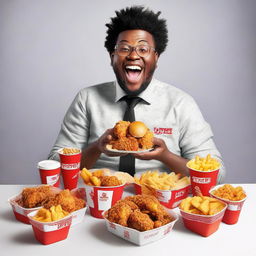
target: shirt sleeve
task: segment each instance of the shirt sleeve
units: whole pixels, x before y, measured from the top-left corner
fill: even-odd
[[[50,153],[48,158],[51,159],[59,160],[59,156],[57,151],[61,148],[66,147],[73,147],[77,148],[82,149],[87,146],[88,142],[89,125],[89,121],[88,114],[86,110],[86,96],[80,91],[76,96],[68,110],[65,116],[59,133],[55,143]]]
[[[213,140],[213,134],[210,126],[204,119],[199,108],[192,97],[188,96],[188,98],[182,99],[178,105],[180,116],[179,120],[180,128],[180,137],[179,142],[181,150],[181,156],[187,159],[193,159],[197,155],[204,157],[208,154],[211,154],[211,156],[219,160],[221,164],[221,166],[218,178],[218,183],[222,183],[225,176],[225,169],[223,161],[220,153],[217,149]]]

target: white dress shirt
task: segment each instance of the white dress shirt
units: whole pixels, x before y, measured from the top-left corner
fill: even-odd
[[[221,156],[214,143],[212,138],[213,134],[209,125],[204,119],[198,107],[193,98],[181,90],[171,85],[153,79],[146,89],[139,95],[144,101],[139,102],[134,109],[136,120],[144,122],[154,133],[154,136],[164,140],[169,150],[173,153],[188,159],[193,159],[196,155],[205,156],[210,153],[214,157],[220,160],[222,164],[218,178],[219,182],[224,179],[225,171]],[[98,139],[107,129],[113,128],[117,121],[122,120],[126,109],[126,102],[118,100],[126,95],[116,81],[93,86],[82,89],[77,95],[68,110],[64,118],[57,140],[50,153],[49,158],[59,160],[57,150],[63,147],[76,147],[82,149]],[[162,163],[155,160],[143,160],[135,159],[135,166],[136,172],[157,169],[161,171],[171,171]],[[110,168],[114,170],[118,170],[119,162],[120,157],[109,157],[102,153],[94,167],[97,168]]]

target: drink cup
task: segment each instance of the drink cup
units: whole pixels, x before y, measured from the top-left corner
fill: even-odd
[[[63,149],[60,149],[58,152],[60,157],[61,169],[62,179],[63,177],[64,188],[67,189],[71,190],[76,188],[77,186],[80,168],[81,155],[81,151],[80,149],[78,153],[65,154],[63,153]]]
[[[59,187],[60,181],[60,162],[53,160],[43,160],[38,163],[38,167],[41,179],[42,184],[46,184],[51,185],[57,187]]]
[[[102,213],[112,207],[117,201],[121,199],[123,192],[125,184],[122,185],[109,187],[97,186],[93,186],[85,185],[86,191],[87,205],[89,206],[90,212],[91,215],[96,218],[103,218],[103,217]]]
[[[187,167],[189,170],[190,175],[192,192],[193,196],[199,196],[204,195],[202,196],[207,196],[211,195],[209,193],[210,189],[216,185],[219,171],[219,169],[214,170],[204,171],[196,170],[191,168],[187,166]]]

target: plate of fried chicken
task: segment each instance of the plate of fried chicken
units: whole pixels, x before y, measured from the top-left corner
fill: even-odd
[[[106,145],[106,149],[111,152],[120,153],[144,153],[153,150],[153,134],[150,130],[143,122],[139,121],[130,122],[128,121],[120,121],[116,123],[113,129],[113,140],[111,140],[109,144]]]

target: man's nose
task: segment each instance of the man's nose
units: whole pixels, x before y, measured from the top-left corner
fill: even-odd
[[[128,59],[139,59],[140,57],[137,53],[135,48],[132,48],[131,51],[127,56]]]

